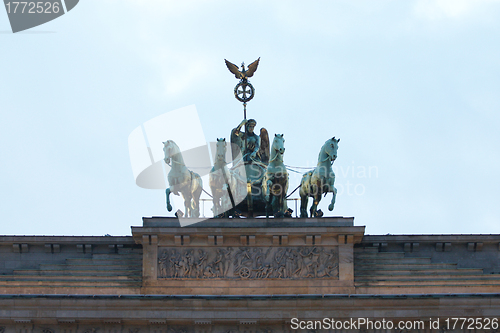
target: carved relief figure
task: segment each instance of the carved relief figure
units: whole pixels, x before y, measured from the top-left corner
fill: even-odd
[[[324,251],[323,253],[324,257],[323,261],[324,263],[320,268],[319,272],[318,273],[318,277],[334,277],[338,276],[338,263],[336,259],[338,258],[338,254],[335,249],[332,249],[328,252]]]
[[[159,256],[158,261],[158,269],[160,276],[166,276],[168,275],[167,270],[168,265],[167,263],[168,257],[168,253],[169,252],[165,251]]]
[[[230,247],[226,250],[222,248],[218,248],[216,258],[214,262],[214,265],[216,265],[218,271],[221,277],[226,276],[228,272],[230,264],[230,261],[229,256],[231,251]]]
[[[159,251],[158,272],[160,278],[190,279],[194,278],[201,279],[214,278],[233,279],[237,278],[262,279],[338,278],[338,253],[337,248],[309,247],[240,247],[235,251],[232,247],[224,248],[214,248],[197,249],[189,248],[182,251],[175,249],[164,249]]]
[[[191,277],[192,273],[194,269],[194,265],[193,250],[188,250],[186,253],[185,260],[184,258],[186,270],[184,274],[186,278],[187,277]]]
[[[198,250],[199,256],[198,254],[198,259],[196,262],[196,277],[199,278],[203,277],[204,269],[205,262],[207,261],[207,254],[204,250],[200,249]]]

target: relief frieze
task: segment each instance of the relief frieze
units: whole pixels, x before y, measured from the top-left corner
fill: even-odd
[[[321,278],[338,279],[338,247],[300,247],[249,247],[187,248],[183,249],[164,247],[160,247],[158,253],[158,278],[186,279],[314,279]]]

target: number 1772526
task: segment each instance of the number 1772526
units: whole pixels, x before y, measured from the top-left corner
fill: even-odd
[[[45,2],[8,2],[5,4],[8,14],[24,13],[31,14],[43,14],[41,13],[50,14],[54,13],[57,14],[61,10],[59,2],[51,2],[47,1]]]

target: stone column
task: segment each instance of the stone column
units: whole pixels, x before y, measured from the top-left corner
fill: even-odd
[[[354,236],[352,235],[338,234],[339,252],[339,280],[341,281],[352,282],[354,285],[354,271],[353,252]]]
[[[158,262],[158,235],[149,235],[145,234],[142,235],[143,257],[143,284],[150,284],[156,282],[158,274],[157,272]]]

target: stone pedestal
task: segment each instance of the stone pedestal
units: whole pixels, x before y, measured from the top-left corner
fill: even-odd
[[[355,294],[354,285],[353,244],[361,242],[365,227],[353,227],[353,218],[338,217],[314,219],[216,219],[204,220],[182,228],[177,218],[152,217],[143,219],[143,227],[132,227],[132,232],[135,242],[143,245],[143,285],[140,294],[195,295],[267,295],[290,294]]]

